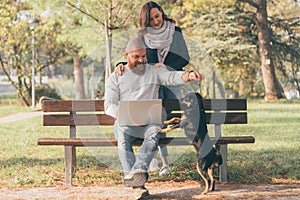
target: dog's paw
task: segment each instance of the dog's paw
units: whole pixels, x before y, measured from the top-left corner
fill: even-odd
[[[207,195],[208,191],[206,190],[202,192],[201,195]]]
[[[163,129],[159,128],[158,131],[160,133],[168,133],[170,130],[170,128],[165,128]]]
[[[181,121],[181,118],[175,117],[169,120],[164,121],[164,124],[169,125],[169,124],[178,123]]]

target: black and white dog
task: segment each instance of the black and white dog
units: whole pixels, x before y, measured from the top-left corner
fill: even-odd
[[[203,179],[205,183],[205,189],[201,194],[206,194],[210,191],[214,191],[215,181],[213,175],[213,168],[222,164],[222,157],[220,153],[214,148],[209,137],[206,122],[206,115],[204,107],[202,100],[202,96],[198,93],[188,93],[185,97],[181,99],[181,106],[184,112],[181,118],[172,118],[164,123],[172,126],[165,128],[160,131],[166,133],[178,127],[183,128],[185,133],[187,137],[192,143],[197,153],[197,168],[198,172]]]

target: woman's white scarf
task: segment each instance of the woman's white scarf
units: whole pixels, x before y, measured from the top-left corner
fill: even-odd
[[[157,49],[158,57],[158,58],[160,62],[164,62],[165,59],[168,53],[173,39],[173,35],[175,31],[175,26],[172,22],[168,21],[164,21],[163,26],[159,29],[151,27],[147,27],[147,32],[144,36],[145,42],[148,47],[152,49]]]

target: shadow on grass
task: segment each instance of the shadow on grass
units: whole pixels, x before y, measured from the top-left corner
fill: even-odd
[[[210,192],[206,195],[200,195],[204,188],[196,187],[181,189],[178,188],[164,192],[155,192],[152,196],[150,190],[150,196],[146,199],[174,199],[178,200],[199,199],[278,199],[297,199],[299,192],[298,187],[299,189],[299,184],[280,184],[262,185],[256,186],[258,185],[235,184],[221,183],[217,183],[216,187],[218,188],[214,191]],[[162,185],[162,191],[166,190]]]
[[[196,187],[181,189],[178,188],[164,192],[155,192],[151,196],[151,190],[150,192],[150,196],[147,197],[147,199],[158,199],[156,200],[165,199],[187,200],[192,199],[276,199],[282,197],[288,197],[282,199],[296,199],[298,195],[299,191],[298,192],[299,185],[297,184],[289,185],[291,184],[280,184],[262,185],[256,186],[258,185],[239,184],[217,183],[216,187],[218,188],[214,191],[210,192],[206,195],[202,195],[203,187]],[[162,185],[162,191],[166,190]]]
[[[62,158],[55,158],[47,159],[29,158],[24,156],[24,157],[17,158],[19,157],[12,158],[5,160],[0,160],[0,167],[2,168],[18,166],[32,167],[37,166],[49,166],[56,165],[59,163],[63,162],[65,160]]]
[[[163,199],[176,199],[180,200],[187,199],[193,199],[193,196],[196,195],[200,195],[202,191],[200,187],[194,187],[196,188],[180,189],[175,189],[171,191],[164,192],[158,193],[151,195],[151,192],[149,196],[147,196],[147,199],[154,199],[158,200]],[[163,187],[162,190],[164,190]]]
[[[282,149],[283,150],[249,151],[232,150],[228,151],[228,182],[239,183],[253,184],[262,183],[271,183],[278,179],[293,180],[300,181],[300,158],[296,149],[292,150]],[[186,153],[179,158],[171,167],[171,171],[166,179],[178,181],[191,180],[198,180],[202,181],[196,169],[196,155],[193,153]],[[160,177],[155,173],[155,179],[161,181],[165,179],[165,177]],[[218,178],[218,171],[219,170],[215,169],[215,174]]]
[[[300,180],[300,159],[297,149],[293,150],[281,149],[283,150],[253,151],[246,151],[232,150],[228,151],[228,181],[235,183],[245,183],[249,184],[264,183],[270,183],[274,182],[274,179]],[[193,180],[198,180],[202,181],[196,169],[196,154],[193,152],[187,152],[180,157],[176,162],[172,163],[169,175],[164,177],[159,177],[157,173],[151,175],[153,180],[161,181],[170,180],[178,181]],[[49,167],[48,170],[51,171],[51,167],[61,169],[62,173],[64,172],[64,158],[51,158],[47,159],[29,158],[24,156],[20,158],[11,158],[7,160],[0,160],[0,169],[10,168],[14,168],[24,167],[28,168],[40,166]],[[110,156],[97,157],[87,155],[83,156],[77,156],[77,162],[78,172],[85,171],[86,174],[91,173],[97,173],[101,170],[101,174],[109,179],[111,176],[114,170],[110,170],[108,166],[100,161],[103,160],[112,160]],[[121,178],[122,174],[119,170],[114,177]],[[115,158],[114,162],[118,165],[119,160]]]
[[[64,165],[64,158],[50,158],[44,159],[34,158],[30,158],[25,156],[23,157],[18,157],[12,158],[5,160],[0,160],[0,167],[2,168],[18,166],[32,167],[39,166],[49,166],[49,167],[57,165]],[[95,157],[93,156],[77,156],[76,163],[79,168],[91,167],[91,165],[94,165],[98,167],[106,167],[108,166],[104,164]],[[111,157],[107,156],[102,158],[103,160],[108,159]]]

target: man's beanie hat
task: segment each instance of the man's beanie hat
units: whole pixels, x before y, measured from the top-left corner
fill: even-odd
[[[143,40],[140,38],[132,38],[134,39],[130,39],[127,44],[125,51],[125,53],[131,52],[131,51],[139,49],[143,49],[146,48],[146,47]]]

